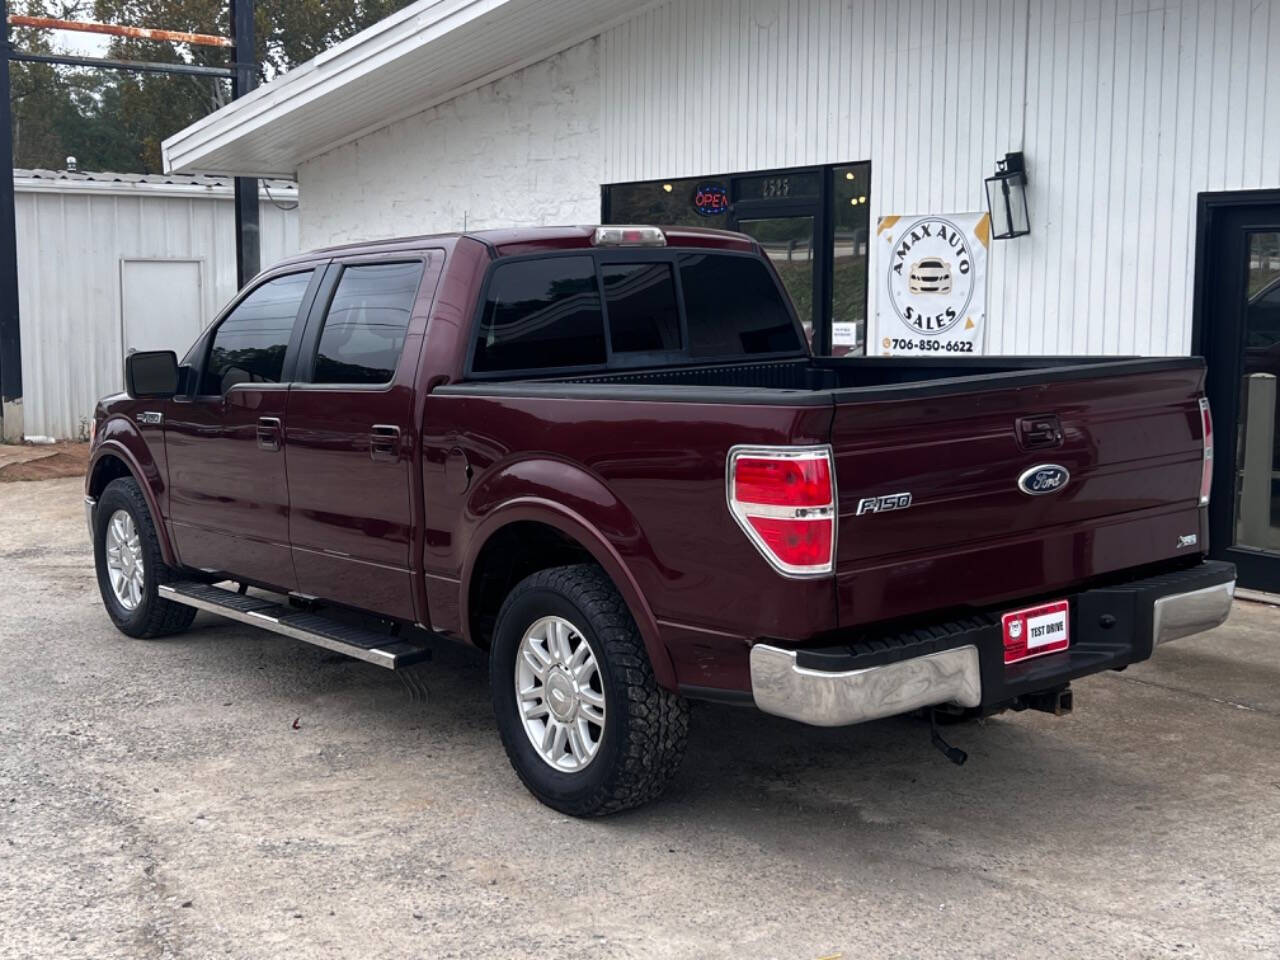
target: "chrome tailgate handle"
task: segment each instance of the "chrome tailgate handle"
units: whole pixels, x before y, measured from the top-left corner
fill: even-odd
[[[399,427],[394,425],[376,424],[371,428],[370,441],[370,450],[371,460],[394,462],[400,460],[400,443],[401,431]]]

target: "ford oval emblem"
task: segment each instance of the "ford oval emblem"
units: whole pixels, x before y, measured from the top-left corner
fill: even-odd
[[[1055,464],[1041,464],[1032,467],[1023,472],[1018,479],[1018,486],[1026,494],[1036,496],[1057,492],[1066,486],[1070,478],[1070,473],[1065,467]]]

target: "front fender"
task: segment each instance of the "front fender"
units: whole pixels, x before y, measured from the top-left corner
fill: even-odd
[[[532,520],[552,527],[584,548],[612,579],[640,630],[658,684],[674,691],[677,686],[674,665],[659,632],[657,621],[632,571],[635,560],[653,557],[651,548],[629,509],[609,489],[600,478],[574,464],[550,458],[530,458],[505,465],[489,473],[468,498],[467,516],[476,521],[467,540],[461,587],[462,623],[469,631],[471,582],[474,566],[484,546],[493,535],[511,523]]]
[[[107,458],[115,458],[123,463],[140,487],[148,505],[165,564],[172,566],[178,565],[177,555],[173,548],[160,506],[160,498],[165,492],[164,478],[146,442],[132,422],[122,416],[109,417],[99,428],[86,475],[86,494],[98,495],[101,488],[94,483]]]

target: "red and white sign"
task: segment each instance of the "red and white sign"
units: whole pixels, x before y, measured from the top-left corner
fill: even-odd
[[[1069,646],[1069,601],[1061,600],[1003,614],[1002,619],[1004,662],[1009,664],[1030,658],[1064,650]]]

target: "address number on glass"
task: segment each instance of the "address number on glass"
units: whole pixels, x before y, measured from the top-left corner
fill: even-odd
[[[771,177],[764,178],[761,184],[761,199],[785,198],[791,196],[791,177]]]

